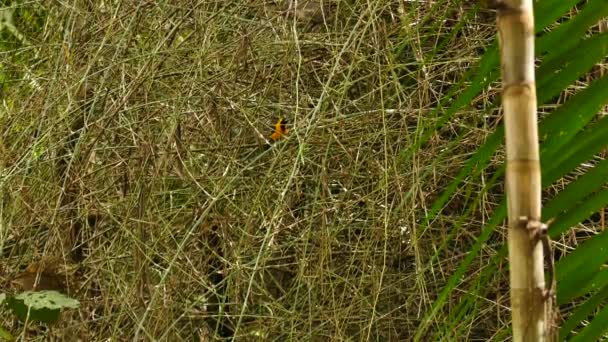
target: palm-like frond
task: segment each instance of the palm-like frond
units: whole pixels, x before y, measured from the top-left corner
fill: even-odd
[[[555,219],[550,228],[550,235],[555,239],[608,204],[608,190],[605,186],[608,163],[595,158],[608,144],[608,116],[597,117],[597,113],[608,101],[608,76],[602,76],[584,89],[577,90],[540,122],[541,152],[543,187],[547,188],[564,177],[574,174],[575,178],[562,191],[544,202],[543,219]],[[608,37],[607,33],[591,34],[589,29],[608,14],[606,1],[589,1],[574,15],[566,15],[577,2],[559,2],[546,0],[538,3],[535,9],[537,37],[536,52],[540,64],[537,71],[538,106],[551,102],[561,94],[571,93],[578,79],[583,77],[599,62],[608,55]],[[605,330],[606,300],[608,277],[601,267],[608,259],[605,240],[607,232],[596,234],[557,262],[558,303],[563,305],[576,299],[577,307],[559,333],[564,338],[575,331],[586,340],[600,336]],[[486,223],[476,241],[427,312],[417,332],[418,339],[434,332],[435,337],[459,336],[469,320],[480,316],[475,305],[488,290],[485,286],[499,269],[500,260],[506,256],[505,245],[474,278],[463,282],[463,276],[471,270],[473,260],[478,257],[484,245],[507,216],[504,199]],[[453,93],[461,93],[441,115],[435,126],[430,128],[419,142],[404,154],[413,153],[459,110],[463,108],[486,87],[498,77],[498,57],[496,43],[487,50],[474,70],[467,74],[457,87],[470,84],[466,89],[455,89],[444,98],[446,102]],[[500,147],[504,134],[503,128],[499,127],[476,152],[434,203],[424,221],[425,227],[429,227],[453,195],[464,186],[466,180],[475,179],[489,165],[489,161]],[[450,247],[450,239],[457,235],[456,231],[461,228],[456,225],[427,264],[428,270],[439,254]],[[458,288],[466,293],[457,306],[447,310],[445,306]],[[497,170],[479,195],[503,179],[504,167]],[[595,310],[601,310],[595,318],[588,317]],[[585,328],[582,323],[588,319],[592,320]]]

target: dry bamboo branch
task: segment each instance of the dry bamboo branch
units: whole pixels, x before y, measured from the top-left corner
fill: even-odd
[[[542,341],[549,340],[549,320],[551,307],[545,285],[543,262],[543,238],[546,243],[546,226],[540,223],[541,211],[541,183],[537,127],[536,96],[534,70],[534,25],[532,0],[504,0],[497,3],[497,23],[501,53],[502,82],[503,86],[503,106],[505,126],[507,163],[506,184],[508,204],[509,234],[508,238],[509,250],[512,316],[514,341]]]

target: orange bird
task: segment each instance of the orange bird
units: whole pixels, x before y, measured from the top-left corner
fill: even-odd
[[[275,125],[275,129],[273,133],[270,135],[270,139],[274,142],[275,142],[282,138],[287,134],[288,130],[287,125],[288,121],[285,118],[281,117],[277,122]]]

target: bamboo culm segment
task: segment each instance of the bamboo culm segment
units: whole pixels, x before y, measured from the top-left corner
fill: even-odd
[[[534,68],[534,26],[532,0],[505,0],[497,3],[498,16],[497,21],[501,54],[502,94],[505,129],[507,169],[506,174],[506,184],[509,218],[509,237],[508,235],[513,333],[513,341],[544,341],[547,337],[545,284],[543,258],[543,247],[536,233],[530,230],[528,223],[540,220],[541,214],[541,177],[539,157]]]

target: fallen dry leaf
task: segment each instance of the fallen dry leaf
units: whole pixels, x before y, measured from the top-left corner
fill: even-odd
[[[30,263],[24,272],[18,274],[11,282],[22,290],[27,291],[54,290],[60,292],[66,292],[66,288],[63,275],[58,272],[59,267],[61,264],[61,259],[54,257],[47,257],[35,262]]]

